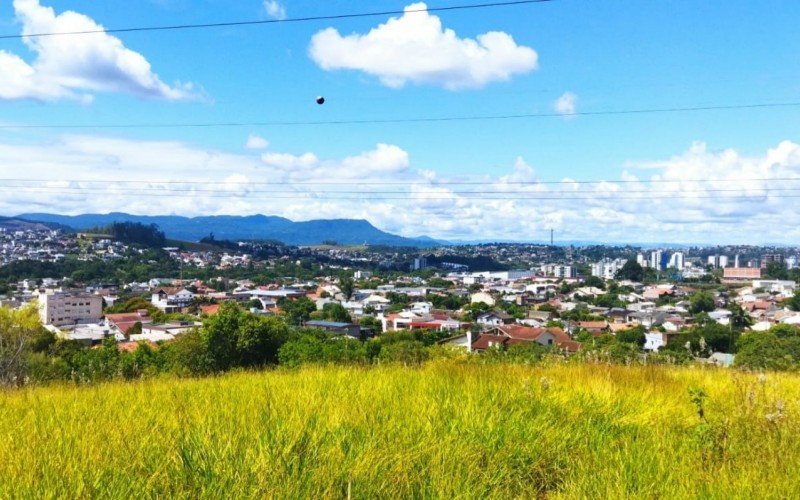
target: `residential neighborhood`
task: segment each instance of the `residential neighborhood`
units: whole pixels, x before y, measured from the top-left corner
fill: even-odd
[[[20,308],[36,302],[42,323],[61,337],[93,346],[113,337],[123,350],[140,341],[156,346],[202,325],[205,318],[215,315],[222,303],[233,302],[254,314],[284,317],[300,303],[308,306],[291,320],[306,327],[361,341],[390,332],[415,331],[439,332],[441,346],[457,346],[472,354],[534,342],[569,355],[598,340],[630,331],[641,331],[641,355],[658,352],[685,333],[709,322],[732,330],[764,332],[778,325],[800,325],[800,313],[794,305],[799,272],[795,250],[745,247],[719,248],[645,249],[602,247],[557,247],[504,244],[437,248],[422,254],[413,249],[372,249],[368,247],[267,247],[247,241],[223,247],[150,249],[109,239],[53,230],[2,231],[5,272],[37,264],[31,275],[4,284],[0,304]],[[152,257],[147,265],[162,267],[169,276],[141,275],[136,281],[120,282],[118,276],[100,274],[84,280],[85,268],[99,262],[112,268]],[[46,267],[74,263],[72,276],[42,275]],[[701,354],[713,360],[714,349]]]

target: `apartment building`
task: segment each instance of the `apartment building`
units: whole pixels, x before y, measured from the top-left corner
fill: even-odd
[[[47,292],[39,296],[39,310],[42,323],[59,327],[80,324],[99,322],[102,317],[103,300],[101,296],[82,293],[60,292]]]

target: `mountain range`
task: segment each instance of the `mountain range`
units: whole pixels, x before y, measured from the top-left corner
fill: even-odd
[[[448,244],[425,236],[407,238],[382,231],[365,220],[347,219],[316,220],[296,222],[281,217],[260,215],[246,216],[207,216],[195,217],[171,216],[141,216],[124,213],[90,214],[71,216],[43,213],[27,213],[11,218],[0,219],[0,228],[4,223],[4,219],[15,224],[34,223],[65,226],[78,231],[83,231],[93,228],[107,226],[115,222],[130,222],[157,225],[171,239],[186,241],[198,241],[211,234],[218,240],[274,240],[291,245],[315,245],[333,241],[341,245],[357,245],[361,244],[427,248]]]

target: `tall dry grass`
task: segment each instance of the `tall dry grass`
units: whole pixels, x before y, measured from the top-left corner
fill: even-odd
[[[615,497],[791,498],[800,496],[800,438],[797,431],[800,400],[800,376],[769,374],[765,379],[716,369],[558,364],[546,366],[478,365],[441,361],[416,369],[391,366],[368,368],[321,367],[260,373],[241,373],[201,380],[162,379],[84,387],[58,386],[0,393],[0,498],[29,497],[189,498],[250,497],[313,498],[438,497],[454,498]]]

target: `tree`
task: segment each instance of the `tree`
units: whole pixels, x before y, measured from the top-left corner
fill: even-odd
[[[351,320],[350,314],[341,304],[337,303],[328,303],[323,306],[322,314],[323,312],[323,318],[327,320],[336,322],[349,323]]]
[[[789,279],[789,274],[788,270],[784,264],[780,262],[771,261],[767,263],[766,268],[764,272],[764,277],[770,279],[774,279],[785,280]]]
[[[738,342],[738,351],[735,361],[735,365],[752,369],[762,369],[783,370],[796,369],[800,360],[800,337],[794,336],[781,338],[772,331],[765,332],[750,332],[741,336]]]
[[[602,278],[595,276],[589,276],[585,281],[585,286],[590,287],[594,287],[605,291],[606,285]]]
[[[382,333],[382,324],[380,320],[373,316],[362,316],[359,321],[360,327],[371,330],[375,333]]]
[[[737,303],[731,302],[728,308],[731,313],[730,321],[732,328],[742,330],[752,325],[753,321],[752,317]]]
[[[288,337],[288,330],[285,324],[277,318],[260,316],[244,311],[233,301],[222,304],[218,313],[207,320],[201,329],[201,338],[205,346],[207,361],[205,365],[212,371],[224,371],[237,366],[245,367],[260,366],[276,362],[278,350]]]
[[[646,340],[644,327],[640,325],[633,328],[617,332],[615,336],[618,342],[633,344],[636,344],[640,348],[644,347]]]
[[[629,259],[620,270],[618,270],[615,276],[617,280],[628,280],[638,282],[644,281],[644,268],[633,259]]]
[[[704,291],[700,291],[693,294],[690,299],[690,303],[689,312],[694,315],[703,312],[712,312],[716,307],[714,299],[710,293]]]
[[[15,386],[23,384],[25,380],[27,364],[26,357],[32,345],[39,334],[42,328],[36,307],[32,305],[20,310],[14,310],[7,308],[0,308],[0,385],[11,385]]]
[[[312,312],[316,311],[316,306],[311,300],[306,297],[301,297],[297,299],[284,299],[279,301],[278,305],[282,310],[287,322],[291,325],[299,326],[309,319]]]
[[[354,282],[352,278],[348,276],[342,276],[339,281],[339,287],[346,300],[350,300],[353,295],[354,291]]]
[[[792,297],[784,301],[784,303],[787,307],[793,311],[800,311],[800,289],[797,289]]]
[[[128,331],[127,334],[128,336],[135,335],[140,335],[142,332],[143,326],[142,322],[137,321]]]

